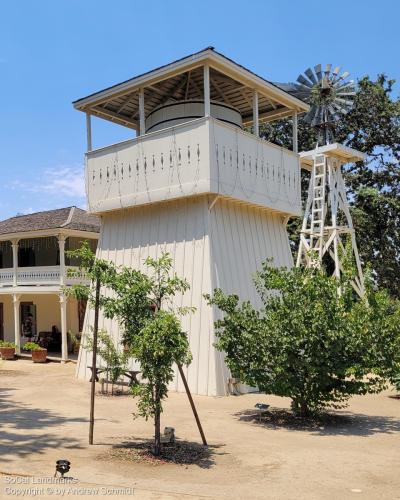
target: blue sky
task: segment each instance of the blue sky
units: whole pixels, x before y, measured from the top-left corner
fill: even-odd
[[[72,205],[84,206],[83,159],[85,148],[85,117],[73,109],[71,101],[210,45],[269,80],[286,81],[294,80],[306,67],[320,63],[340,64],[351,72],[353,78],[384,72],[400,81],[398,24],[400,5],[399,1],[337,0],[333,3],[312,0],[294,1],[281,0],[249,1],[192,1],[76,0],[2,0],[0,4],[0,87],[1,93],[0,116],[0,219],[24,213]],[[94,118],[93,137],[95,147],[128,137],[131,132]]]

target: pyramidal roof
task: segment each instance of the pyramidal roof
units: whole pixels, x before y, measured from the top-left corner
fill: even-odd
[[[0,221],[0,235],[15,233],[53,229],[68,229],[92,232],[100,232],[100,219],[96,216],[89,213],[75,206],[45,211],[24,215],[19,215]]]

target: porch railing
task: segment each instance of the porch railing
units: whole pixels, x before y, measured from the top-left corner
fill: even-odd
[[[17,286],[31,286],[62,285],[60,284],[70,285],[78,283],[88,283],[87,279],[84,275],[71,277],[67,277],[67,268],[78,269],[72,266],[66,266],[64,276],[62,276],[60,266],[36,266],[34,267],[28,267],[18,268],[16,274],[16,280]],[[7,269],[0,269],[0,287],[14,286],[14,269],[9,268]]]

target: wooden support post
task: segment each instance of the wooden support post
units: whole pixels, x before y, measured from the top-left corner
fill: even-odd
[[[92,134],[91,119],[91,115],[88,113],[86,113],[86,121],[87,141],[87,150],[88,152],[92,151]]]
[[[65,282],[65,241],[66,239],[64,235],[59,235],[58,237],[59,251],[60,271],[60,286],[64,286]]]
[[[296,111],[293,115],[293,130],[292,128],[293,137],[292,141],[293,147],[293,151],[296,153],[298,153],[298,116]]]
[[[21,345],[20,312],[20,294],[13,294],[13,298],[14,320],[14,341],[16,348],[16,354],[20,354],[21,349]]]
[[[140,87],[139,92],[139,135],[141,136],[145,134],[145,117],[144,96],[144,89]]]
[[[60,295],[60,301],[61,323],[61,360],[64,364],[68,359],[68,347],[67,324],[67,298],[62,292]]]
[[[94,420],[94,413],[95,393],[96,375],[97,353],[98,324],[99,320],[100,294],[100,289],[101,285],[100,278],[97,278],[96,283],[95,300],[94,315],[93,338],[92,366],[91,388],[90,403],[89,444],[93,446]]]
[[[17,274],[18,272],[18,256],[19,244],[19,240],[12,240],[12,244],[13,264],[13,285],[15,288],[18,284]]]
[[[202,440],[204,446],[208,446],[200,421],[194,402],[192,397],[190,391],[182,366],[178,363],[178,369],[181,377],[183,381],[188,398],[199,430]]]
[[[255,89],[253,92],[253,132],[254,134],[258,139],[259,135],[259,112],[258,97],[258,93]]]
[[[210,90],[210,81],[209,68],[208,64],[205,64],[203,70],[203,74],[204,96],[204,116],[209,117],[207,116],[211,116]]]

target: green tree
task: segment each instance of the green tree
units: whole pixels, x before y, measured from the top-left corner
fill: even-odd
[[[341,283],[342,294],[338,294],[338,281],[319,269],[293,268],[274,268],[267,261],[254,280],[263,305],[263,309],[257,310],[248,301],[240,304],[237,295],[225,295],[221,290],[216,290],[213,297],[207,297],[210,303],[216,305],[224,314],[224,318],[216,322],[217,349],[226,352],[226,361],[232,373],[242,381],[265,392],[292,398],[292,409],[303,416],[327,407],[342,407],[351,395],[377,392],[385,388],[385,381],[398,371],[400,359],[400,305],[383,292],[375,292],[369,289],[368,300],[356,300],[347,276]]]
[[[100,330],[98,333],[98,346],[97,353],[105,361],[105,369],[107,380],[109,376],[113,387],[118,380],[127,368],[128,363],[131,355],[130,353],[122,349],[122,346],[118,346],[108,333],[104,330]],[[84,347],[88,352],[93,352],[94,345],[93,336],[87,336],[85,340],[86,341]]]
[[[400,98],[395,98],[393,88],[395,81],[382,74],[372,81],[368,76],[359,79],[353,109],[341,119],[336,128],[336,137],[337,141],[363,152],[368,156],[365,161],[346,166],[344,173],[349,192],[349,196],[360,253],[364,265],[369,265],[374,271],[374,277],[379,286],[386,287],[394,297],[400,297],[400,171],[399,165],[400,153]],[[283,120],[262,126],[261,132],[264,138],[286,147],[291,147],[292,142],[291,120]],[[314,149],[316,142],[315,132],[300,117],[299,124],[299,151]],[[297,252],[301,220],[296,218],[288,224],[293,252]],[[303,172],[303,198],[305,199],[308,175]]]
[[[84,273],[92,280],[101,283],[101,292],[97,297],[98,304],[106,318],[118,320],[123,335],[122,342],[130,355],[139,362],[143,377],[146,382],[133,388],[134,395],[139,397],[138,415],[154,419],[155,431],[154,453],[159,456],[161,448],[161,435],[160,420],[163,400],[167,397],[168,385],[173,379],[173,368],[174,362],[179,366],[190,364],[191,357],[187,335],[182,331],[179,316],[191,312],[193,308],[173,308],[173,297],[188,290],[189,284],[172,272],[172,258],[166,252],[158,259],[146,258],[145,263],[149,270],[148,274],[123,266],[117,266],[112,263],[95,258],[88,245],[84,243],[81,248],[69,253],[80,260],[80,271],[71,271],[74,276]],[[96,295],[90,286],[78,285],[68,292],[78,298],[87,298],[93,308],[96,302]]]
[[[172,259],[168,254],[164,254],[158,259],[147,258],[145,262],[149,269],[149,275],[125,267],[120,269],[113,282],[109,286],[113,296],[104,298],[102,302],[105,316],[118,319],[124,333],[123,343],[130,348],[131,355],[139,362],[145,383],[134,387],[134,393],[139,399],[137,416],[154,419],[155,433],[154,454],[159,456],[161,449],[161,428],[160,421],[163,400],[167,397],[168,387],[174,376],[173,368],[174,362],[179,366],[190,364],[191,356],[187,336],[182,330],[178,315],[190,312],[191,308],[179,308],[175,312],[172,301],[176,294],[185,292],[189,287],[187,281],[172,273]]]

